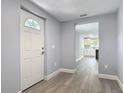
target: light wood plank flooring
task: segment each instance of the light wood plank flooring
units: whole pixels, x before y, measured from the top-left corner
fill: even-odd
[[[96,58],[85,58],[79,62],[76,73],[75,74],[63,73],[58,74],[57,76],[53,78],[48,81],[42,81],[28,89],[23,92],[24,93],[122,93],[121,90],[118,85],[116,81],[109,80],[103,79],[98,79],[98,75],[97,77],[98,71],[98,65],[96,60],[94,59]]]

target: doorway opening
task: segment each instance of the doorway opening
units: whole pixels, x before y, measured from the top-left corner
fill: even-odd
[[[93,22],[95,23],[80,24],[75,25],[75,56],[76,60],[75,58],[76,62],[77,62],[84,58],[85,57],[94,57],[97,61],[99,58],[99,23],[97,22]]]

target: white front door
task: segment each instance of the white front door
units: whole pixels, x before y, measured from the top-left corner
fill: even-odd
[[[23,90],[29,87],[43,79],[44,73],[44,54],[42,54],[42,51],[44,51],[44,20],[34,15],[22,10],[21,13],[21,89]]]

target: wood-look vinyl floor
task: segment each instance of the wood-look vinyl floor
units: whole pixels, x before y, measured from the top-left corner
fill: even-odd
[[[109,80],[103,79],[99,79],[97,75],[98,73],[98,65],[96,60],[94,59],[96,58],[85,58],[79,62],[76,73],[75,74],[63,73],[58,74],[58,75],[51,79],[47,81],[42,81],[28,89],[22,92],[25,93],[122,93],[122,92],[118,85],[116,81]]]

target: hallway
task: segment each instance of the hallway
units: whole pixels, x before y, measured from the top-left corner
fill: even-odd
[[[75,74],[63,73],[58,74],[57,76],[47,81],[44,81],[40,82],[32,87],[24,91],[23,93],[122,93],[121,90],[118,85],[116,81],[107,80],[103,79],[98,79],[97,75],[98,73],[98,65],[96,60],[94,59],[96,58],[84,58],[84,59],[80,61]]]

